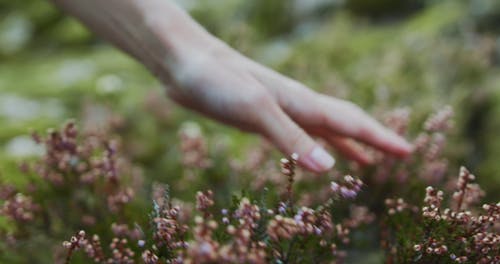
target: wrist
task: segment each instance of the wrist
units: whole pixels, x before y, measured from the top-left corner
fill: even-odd
[[[147,10],[143,10],[144,15],[143,19],[145,26],[152,34],[151,42],[156,43],[156,45],[150,45],[158,48],[150,53],[153,57],[154,63],[143,63],[154,67],[147,67],[164,82],[169,83],[174,82],[179,83],[179,72],[196,65],[223,52],[225,45],[220,41],[208,32],[195,21],[183,10],[174,4],[168,1],[160,1],[165,5],[161,8],[156,8],[149,6]],[[146,51],[145,60],[151,60]],[[166,15],[164,10],[169,10]]]

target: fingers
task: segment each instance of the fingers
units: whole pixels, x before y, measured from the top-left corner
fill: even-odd
[[[385,127],[367,114],[357,106],[349,102],[313,92],[309,89],[301,84],[273,71],[259,65],[257,66],[253,65],[255,77],[265,84],[266,87],[271,87],[281,106],[286,113],[302,127],[315,127],[322,126],[330,131],[330,135],[340,135],[358,140],[387,153],[393,154],[400,157],[404,157],[411,153],[412,147],[408,142],[398,135]],[[337,144],[341,145],[343,150],[349,149],[344,145],[334,140]]]
[[[326,137],[327,142],[331,144],[341,155],[348,159],[353,160],[364,166],[368,165],[373,164],[374,160],[362,147],[350,139],[336,136]]]
[[[377,148],[386,152],[391,153],[397,156],[402,157],[406,157],[412,152],[412,148],[411,144],[401,137],[394,132],[382,126],[381,124],[374,120],[371,120],[362,125],[366,126],[364,131],[360,133],[357,137],[359,139],[363,138],[363,142],[367,143]]]
[[[321,130],[323,131],[318,131],[314,134],[321,137],[329,143],[333,147],[334,147],[336,151],[344,157],[350,160],[354,160],[361,165],[365,166],[368,165],[373,164],[374,161],[372,156],[358,143],[351,139],[336,135],[332,135],[329,131]]]
[[[318,144],[301,128],[284,113],[278,105],[272,105],[271,109],[267,109],[263,115],[262,128],[263,126],[263,134],[268,138],[284,153],[288,155],[295,153],[299,155],[298,161],[300,165],[314,172],[324,172],[332,168],[335,163],[335,159],[329,154]]]
[[[325,117],[327,126],[333,131],[335,131],[345,136],[351,137],[374,147],[385,152],[393,154],[400,157],[404,157],[411,153],[412,147],[407,141],[392,131],[384,127],[377,121],[371,117],[358,107],[350,103],[342,102],[335,106],[332,99],[328,98],[328,103],[326,115]]]
[[[322,138],[340,154],[347,159],[355,161],[363,166],[373,164],[374,160],[371,154],[356,141],[345,137],[333,134],[327,129],[321,128],[312,128],[307,130],[315,136]]]

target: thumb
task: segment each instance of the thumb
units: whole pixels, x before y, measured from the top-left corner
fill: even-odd
[[[279,149],[286,155],[290,155],[294,153],[298,154],[298,161],[300,165],[314,172],[324,172],[332,168],[336,160],[317,143],[300,127],[287,115],[283,111],[279,106],[275,105],[272,110],[265,114],[263,124],[263,134]]]

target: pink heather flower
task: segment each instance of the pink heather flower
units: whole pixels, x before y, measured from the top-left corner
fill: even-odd
[[[335,182],[332,181],[330,185],[331,190],[335,193],[337,193],[339,190],[339,185]]]
[[[363,184],[364,183],[360,180],[349,175],[345,175],[347,176],[344,176],[344,181],[340,184],[337,183],[332,181],[330,184],[330,188],[331,190],[335,195],[339,195],[343,198],[351,199],[355,198],[360,191]]]
[[[139,248],[140,247],[144,247],[146,242],[143,240],[139,240],[138,243]]]
[[[302,221],[302,216],[300,212],[294,216],[294,220],[298,223]]]
[[[203,255],[209,255],[213,252],[213,248],[211,244],[207,242],[203,242],[200,246],[200,253]]]
[[[340,193],[342,197],[350,199],[355,198],[357,195],[356,191],[349,189],[346,187],[342,186],[341,188],[340,186]]]
[[[285,204],[282,202],[281,201],[278,209],[278,210],[280,214],[285,214],[286,212],[286,204]]]

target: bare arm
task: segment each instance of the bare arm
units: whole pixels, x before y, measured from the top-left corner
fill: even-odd
[[[311,171],[319,172],[329,170],[334,164],[334,158],[313,140],[312,136],[322,137],[344,155],[361,163],[371,163],[371,158],[352,144],[357,140],[381,150],[399,156],[409,155],[412,147],[403,139],[385,128],[354,104],[314,92],[300,83],[261,65],[245,57],[208,33],[170,0],[53,0],[54,3],[69,13],[77,17],[99,35],[131,55],[141,62],[164,83],[169,85],[168,92],[172,99],[184,106],[220,121],[247,131],[257,133],[267,138],[279,149],[287,155],[294,153],[299,154],[299,163]]]
[[[200,26],[181,9],[169,0],[66,0],[51,0],[58,6],[68,13],[76,17],[101,37],[133,56],[142,63],[151,71],[163,80],[171,82],[171,67],[175,67],[177,59],[175,55],[200,49],[208,50],[215,48],[206,45],[213,42],[213,37]]]

